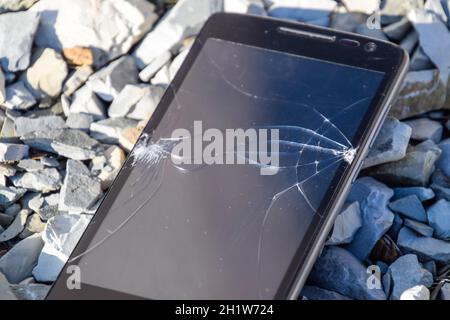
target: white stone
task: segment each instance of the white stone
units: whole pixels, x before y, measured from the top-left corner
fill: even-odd
[[[63,87],[63,92],[65,96],[70,96],[83,85],[94,72],[94,71],[91,66],[81,66],[76,69],[69,77],[65,83]]]
[[[74,93],[74,97],[72,103],[69,108],[69,113],[84,113],[92,115],[96,119],[105,119],[105,112],[104,107],[102,103],[95,94],[89,87],[85,85]]]
[[[170,74],[169,67],[168,65],[164,65],[151,81],[151,84],[156,85],[166,86],[170,83],[171,79]]]
[[[20,81],[6,87],[6,93],[5,91],[6,96],[5,101],[3,104],[7,109],[14,110],[26,110],[32,108],[36,104],[36,100],[32,93],[26,88],[23,82]]]
[[[430,300],[430,293],[428,289],[428,288],[423,285],[418,285],[406,290],[401,294],[400,299],[401,300]]]
[[[357,231],[361,228],[362,224],[361,212],[360,211],[360,206],[358,202],[353,202],[343,210],[341,214],[339,214],[335,221],[333,230],[331,236],[327,242],[328,245],[336,245],[350,243]]]
[[[363,0],[365,1],[359,0],[342,0],[342,2],[350,12],[361,12],[369,15],[376,11],[376,10],[380,9],[380,0]]]
[[[172,56],[170,52],[171,51],[166,51],[156,58],[149,64],[139,73],[139,77],[142,81],[147,82],[165,65],[169,62]]]
[[[181,66],[189,53],[190,49],[190,47],[185,49],[176,56],[170,65],[169,69],[170,79],[171,80],[173,79]]]
[[[336,8],[337,4],[335,1],[331,0],[272,0],[273,3],[270,7],[267,15],[280,18],[300,20],[305,22],[309,21],[313,21],[324,18],[327,18],[334,9]]]
[[[159,103],[164,93],[164,89],[159,86],[153,86],[149,92],[144,96],[142,98],[131,110],[127,115],[128,118],[138,120],[148,120],[152,115]]]
[[[126,85],[119,94],[114,100],[108,109],[108,113],[109,117],[122,117],[126,116],[129,112],[142,98],[145,95],[150,91],[150,85],[137,84],[135,85]]]

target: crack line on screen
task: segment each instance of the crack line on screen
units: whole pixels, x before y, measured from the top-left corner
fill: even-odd
[[[288,125],[276,125],[257,127],[268,129],[277,129],[281,132],[279,141],[280,147],[280,164],[276,169],[280,172],[287,171],[292,181],[287,181],[286,187],[277,192],[269,201],[267,208],[264,212],[255,212],[249,215],[232,239],[232,246],[237,243],[245,228],[257,218],[261,219],[256,259],[258,278],[262,279],[262,266],[264,242],[264,234],[274,206],[284,195],[293,190],[297,191],[314,214],[318,214],[318,205],[311,196],[305,186],[317,177],[338,166],[344,162],[351,164],[356,156],[357,148],[352,145],[350,141],[334,122],[334,119],[371,98],[367,97],[360,99],[341,109],[331,117],[327,117],[312,106],[288,100],[261,96],[244,90],[228,78],[218,63],[212,57],[207,56],[210,63],[223,81],[225,85],[249,99],[277,102],[284,104],[296,105],[301,108],[312,113],[318,120],[317,125],[312,128]],[[126,165],[133,167],[140,165],[144,165],[149,169],[147,174],[137,178],[132,184],[133,192],[130,196],[130,202],[136,195],[145,194],[145,200],[123,221],[115,228],[105,230],[107,235],[98,241],[85,251],[70,259],[70,263],[93,251],[119,231],[144,208],[157,193],[164,181],[164,168],[168,163],[182,172],[192,172],[206,165],[184,167],[167,161],[171,156],[171,150],[184,139],[192,139],[192,137],[176,138],[161,138],[154,142],[151,135],[144,133],[136,144]],[[174,102],[178,108],[182,108],[178,95],[182,94],[199,95],[195,93],[181,88],[177,90],[170,84],[167,89],[173,92]],[[252,157],[247,157],[248,164],[259,168],[265,164],[250,161]],[[313,152],[315,156],[311,159],[303,159],[304,154]],[[113,205],[112,210],[119,210],[124,204]],[[259,288],[259,296],[263,297],[263,288]],[[153,191],[149,192],[149,185],[154,185]],[[303,170],[311,173],[303,177]],[[329,136],[338,135],[336,139]],[[154,180],[157,176],[156,185]]]

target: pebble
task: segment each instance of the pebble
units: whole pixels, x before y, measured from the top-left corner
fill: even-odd
[[[432,178],[432,182],[430,187],[432,188],[435,193],[437,198],[440,199],[445,199],[449,201],[450,201],[450,178],[443,174],[440,170],[437,170],[433,173]]]
[[[39,256],[37,266],[33,269],[32,273],[35,279],[40,282],[54,282],[87,226],[90,220],[89,216],[82,214],[67,214],[55,216],[49,220],[43,233],[42,238],[44,242],[44,246]]]
[[[59,205],[60,193],[54,193],[46,196],[39,194],[35,195],[34,197],[30,199],[28,205],[33,211],[37,212],[40,218],[44,221],[48,220],[59,213],[58,207]]]
[[[3,104],[7,109],[14,110],[27,110],[34,106],[37,102],[35,98],[31,92],[27,89],[22,81],[20,81],[6,87],[5,100]]]
[[[68,115],[66,122],[66,124],[69,128],[74,129],[80,130],[86,132],[88,132],[90,127],[94,120],[93,116],[89,114],[79,113],[73,113]]]
[[[39,161],[31,159],[22,159],[24,160],[20,160],[16,165],[17,168],[28,172],[43,170],[45,168],[43,164]]]
[[[0,142],[0,161],[6,162],[11,161],[17,161],[22,159],[28,157],[29,151],[29,147],[21,144],[5,143]]]
[[[170,62],[171,57],[172,59],[172,55],[170,51],[166,51],[149,63],[144,69],[140,71],[139,76],[140,80],[144,82],[147,82],[154,77],[161,68]]]
[[[300,295],[305,297],[309,300],[353,300],[336,292],[320,288],[321,287],[305,285],[307,286],[304,286]]]
[[[410,195],[403,198],[398,199],[394,201],[389,204],[389,208],[394,211],[402,214],[405,216],[420,222],[427,222],[427,215],[425,210],[419,198],[415,195]]]
[[[15,72],[24,70],[29,66],[32,46],[34,37],[37,30],[40,19],[39,13],[31,11],[25,11],[21,12],[15,12],[3,14],[0,15],[0,63],[4,72]]]
[[[154,12],[154,5],[144,0],[83,0],[79,1],[67,0],[41,0],[29,10],[40,12],[42,16],[35,42],[42,47],[50,47],[60,51],[64,48],[83,47],[94,48],[95,65],[101,65],[124,54],[143,36],[150,30],[157,17]]]
[[[431,260],[422,264],[423,268],[429,271],[433,276],[434,278],[437,274],[437,267],[435,261]]]
[[[28,216],[30,213],[30,211],[25,209],[19,212],[14,219],[14,221],[9,225],[7,229],[3,231],[0,235],[0,242],[4,242],[10,240],[14,238],[22,232],[25,226],[26,221]]]
[[[402,159],[405,156],[411,134],[411,128],[407,125],[392,117],[388,117],[385,121],[378,135],[363,164],[363,168],[369,168],[377,165]]]
[[[60,189],[61,185],[61,176],[58,170],[54,168],[49,168],[40,170],[23,173],[21,173],[11,178],[11,180],[16,187],[24,188],[33,191],[46,193]]]
[[[144,96],[150,92],[150,86],[141,84],[139,85],[126,85],[123,89],[118,96],[112,103],[108,110],[108,117],[125,117],[136,105]]]
[[[14,121],[15,129],[16,134],[21,137],[29,133],[40,131],[49,131],[66,128],[67,126],[63,118],[59,116],[52,115],[48,116],[44,116],[35,118],[23,117],[19,117]]]
[[[429,290],[426,286],[422,285],[418,285],[404,291],[401,295],[399,300],[430,300],[430,294]]]
[[[99,170],[98,177],[101,182],[102,189],[105,190],[110,187],[112,183],[122,167],[126,159],[125,154],[121,148],[116,146],[111,146],[105,151],[104,156],[104,164]],[[95,157],[92,162],[95,163]]]
[[[12,292],[11,286],[6,277],[2,274],[0,274],[0,299],[3,300],[17,300],[17,298],[13,291]]]
[[[131,108],[130,112],[127,115],[128,118],[136,120],[148,120],[156,109],[164,93],[164,89],[159,86],[152,86],[150,89],[135,106]]]
[[[410,71],[421,71],[428,70],[436,68],[435,67],[431,61],[422,48],[422,47],[418,46],[413,53],[410,59]]]
[[[101,101],[97,97],[90,87],[85,85],[75,92],[73,98],[72,102],[69,108],[69,113],[83,113],[92,115],[96,120],[100,120],[105,118],[105,110],[103,105]]]
[[[357,231],[361,228],[362,224],[360,206],[358,202],[353,202],[346,207],[336,218],[331,236],[326,243],[328,245],[337,245],[351,243]]]
[[[429,208],[427,212],[429,224],[434,230],[434,236],[439,239],[444,240],[450,240],[450,202],[443,199],[441,199]]]
[[[63,186],[61,190],[59,206],[59,210],[64,211],[82,212],[95,204],[96,202],[103,194],[100,181],[96,178],[92,176],[88,168],[80,161],[70,159],[67,161],[66,174]]]
[[[19,238],[23,239],[28,237],[32,235],[32,234],[39,233],[43,231],[45,227],[45,225],[41,220],[38,214],[32,214],[28,216],[28,217],[23,230],[19,235]]]
[[[450,283],[445,283],[441,288],[440,292],[439,297],[441,300],[450,300]]]
[[[89,66],[82,66],[77,68],[68,76],[68,77],[63,86],[63,92],[65,96],[70,96],[82,86],[85,84],[88,79],[94,72],[93,68]]]
[[[10,205],[5,209],[4,213],[5,212],[8,216],[15,217],[19,211],[22,209],[21,205],[17,203],[15,203]]]
[[[430,288],[433,283],[433,277],[431,273],[420,265],[416,255],[412,254],[407,254],[402,256],[390,265],[389,270],[392,278],[393,284],[391,299],[395,300],[399,300],[401,295],[408,289],[413,287],[417,285],[423,285]]]
[[[25,194],[27,190],[26,189],[11,187],[0,186],[0,207],[4,208],[8,207],[19,199]]]
[[[394,188],[394,196],[391,200],[395,200],[411,195],[416,195],[419,199],[419,200],[423,202],[434,198],[435,194],[431,188],[419,187],[403,187],[399,188]]]
[[[44,300],[48,293],[51,287],[52,286],[44,284],[36,283],[31,283],[29,284],[24,284],[12,285],[11,288],[12,292],[16,295],[19,300]]]
[[[327,246],[323,251],[321,255],[315,264],[312,270],[307,284],[319,287],[328,290],[333,291],[350,298],[366,300],[385,300],[386,296],[382,289],[369,289],[367,285],[367,278],[366,267],[348,251],[336,246]]]
[[[62,56],[54,50],[50,48],[46,48],[36,53],[37,57],[31,67],[27,69],[22,79],[27,87],[33,94],[37,98],[41,100],[48,97],[53,98],[59,96],[62,90],[63,82],[67,76],[68,72],[68,68]]]
[[[51,143],[52,149],[58,154],[67,158],[78,160],[84,160],[91,159],[97,155],[98,151],[99,143],[84,132],[79,130],[70,129],[66,129],[59,132]]]
[[[437,168],[447,176],[450,177],[450,138],[443,140],[438,146],[442,152],[441,155],[436,164]]]
[[[383,28],[384,35],[385,34],[386,34],[388,38],[394,41],[401,41],[406,35],[411,28],[411,25],[408,18],[404,17],[398,21],[391,24]]]
[[[145,126],[146,125],[141,123],[135,128],[127,128],[119,132],[119,143],[121,147],[128,151],[131,151],[138,139],[141,133]]]
[[[438,144],[441,139],[443,131],[443,127],[438,121],[434,121],[426,118],[420,118],[404,122],[411,127],[412,131],[411,138],[418,141],[424,141],[429,139]]]
[[[97,122],[93,122],[90,127],[90,135],[97,140],[106,143],[111,144],[118,143],[119,135],[122,130],[129,128],[134,128],[137,126],[138,122],[135,120],[124,118],[111,118],[103,120]]]
[[[404,226],[408,227],[413,230],[417,232],[419,234],[426,237],[432,237],[434,232],[434,229],[428,225],[414,220],[409,219],[405,219],[404,222]]]
[[[115,99],[123,88],[128,84],[135,84],[138,82],[137,75],[138,71],[134,60],[132,56],[126,55],[116,60],[98,71],[89,77],[89,79],[86,85],[102,99],[105,101],[111,101]]]
[[[359,260],[365,260],[369,255],[375,245],[391,226],[394,219],[394,215],[387,207],[388,200],[393,196],[393,191],[383,184],[370,177],[362,177],[355,181],[348,197],[347,201],[351,202],[358,201],[360,206],[361,214],[363,225],[357,232],[353,240],[346,248],[356,256]]]
[[[426,237],[420,236],[416,234],[408,228],[405,227],[400,230],[398,237],[397,243],[400,248],[406,252],[410,252],[416,254],[423,261],[427,261],[431,259],[446,264],[450,263],[450,243],[448,242],[430,237]]]

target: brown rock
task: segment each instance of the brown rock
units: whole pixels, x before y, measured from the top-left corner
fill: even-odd
[[[67,48],[63,49],[63,54],[68,63],[72,65],[79,66],[89,66],[93,64],[94,60],[94,56],[92,51],[90,48],[82,47],[75,47],[71,48]]]

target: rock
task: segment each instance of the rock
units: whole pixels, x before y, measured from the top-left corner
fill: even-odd
[[[66,123],[69,128],[74,129],[80,130],[86,132],[88,132],[91,124],[92,124],[94,120],[93,116],[89,114],[79,113],[71,113],[73,114],[69,114],[67,118]]]
[[[138,139],[142,131],[145,127],[145,124],[140,123],[137,127],[133,128],[127,128],[119,132],[119,143],[121,147],[128,151],[131,151]]]
[[[92,176],[89,170],[85,167],[83,163],[79,161],[69,159],[67,162],[66,175],[63,186],[61,190],[59,206],[59,210],[64,211],[82,212],[95,204],[98,199],[102,196],[101,182]]]
[[[336,292],[324,289],[315,286],[311,286],[305,285],[307,286],[304,286],[300,295],[305,297],[309,300],[353,300]]]
[[[67,66],[62,56],[54,50],[50,48],[46,48],[37,53],[37,58],[33,64],[25,73],[22,79],[27,87],[35,97],[42,100],[48,97],[53,98],[59,96],[62,90],[63,82],[67,76],[68,72]]]
[[[134,128],[137,126],[138,122],[135,120],[124,118],[111,118],[92,123],[90,127],[90,135],[94,138],[104,143],[114,144],[118,142],[120,132],[124,129],[130,128]]]
[[[450,177],[450,138],[442,141],[438,146],[442,152],[441,155],[436,164],[438,169],[447,176]]]
[[[4,208],[9,206],[15,202],[19,199],[25,194],[27,190],[21,188],[9,187],[0,186],[0,207],[4,207]]]
[[[44,221],[48,220],[59,213],[58,207],[59,205],[60,193],[55,193],[47,196],[42,196],[38,194],[38,195],[30,199],[29,204],[28,204],[31,209],[38,213],[39,217]]]
[[[369,151],[368,155],[364,162],[363,168],[366,168],[385,163],[400,160],[405,156],[411,134],[411,128],[405,124],[392,117],[388,117],[382,127],[372,147]]]
[[[110,187],[112,183],[122,167],[123,163],[125,162],[126,158],[125,154],[122,149],[116,146],[112,146],[106,150],[104,154],[105,161],[103,166],[99,170],[98,177],[101,181],[102,189],[104,190]],[[92,163],[95,163],[96,158],[94,158]]]
[[[13,222],[14,218],[14,217],[7,214],[0,213],[0,226],[4,228],[7,227]]]
[[[268,9],[268,15],[272,17],[276,17],[280,18],[297,20],[305,22],[312,21],[328,17],[333,10],[334,10],[336,6],[336,2],[329,0],[317,0],[313,1],[305,0],[299,0],[295,1],[287,0],[278,0]]]
[[[351,243],[356,233],[362,225],[362,221],[361,217],[360,206],[358,202],[353,202],[344,209],[336,218],[331,236],[326,243],[329,245],[335,245]]]
[[[35,3],[40,0],[1,0],[0,3],[0,13],[13,12],[18,11],[22,11],[28,9]]]
[[[439,239],[444,240],[450,240],[450,202],[443,199],[441,199],[429,208],[427,212],[429,224],[434,230],[434,236]]]
[[[82,66],[78,68],[76,68],[76,69],[73,73],[69,75],[68,79],[65,82],[63,87],[63,91],[64,95],[69,96],[70,96],[83,85],[94,72],[94,70],[89,66]]]
[[[26,224],[25,222],[24,230],[19,234],[19,238],[23,239],[28,237],[36,233],[40,233],[44,230],[45,226],[45,225],[41,220],[38,214],[31,214],[27,219]]]
[[[60,130],[46,131],[37,131],[32,133],[28,133],[21,137],[21,140],[26,144],[36,149],[56,153],[65,157],[80,160],[85,160],[94,158],[97,154],[100,146],[98,142],[90,137],[84,132],[78,130],[68,129],[58,129]]]
[[[441,300],[450,300],[450,283],[445,283],[441,288],[439,297],[440,297]]]
[[[262,1],[240,0],[224,0],[224,12],[229,12],[245,14],[264,15],[265,15],[265,9],[263,4]]]
[[[0,137],[5,138],[15,138],[16,136],[14,130],[14,122],[9,118],[5,118],[3,124],[1,131]]]
[[[431,186],[430,186],[435,193],[437,198],[440,199],[445,199],[449,201],[450,201],[450,178],[443,174],[440,170],[437,170],[433,173],[432,178],[432,182]]]
[[[13,176],[15,175],[17,170],[12,166],[8,164],[2,163],[0,163],[0,174],[8,177]]]
[[[102,99],[106,101],[111,101],[118,96],[119,92],[128,84],[135,84],[138,82],[137,75],[138,71],[136,67],[134,59],[130,56],[126,55],[114,61],[107,66],[90,76],[86,85]]]
[[[436,68],[435,67],[429,58],[425,53],[422,47],[418,46],[414,51],[410,59],[410,63],[409,70],[412,71],[422,71],[432,69]]]
[[[105,112],[104,107],[101,101],[97,97],[93,91],[86,85],[74,93],[74,97],[69,109],[70,113],[83,113],[92,115],[96,120],[103,119],[105,118]]]
[[[433,276],[434,278],[437,274],[437,269],[435,261],[431,260],[422,264],[422,267],[430,272]]]
[[[30,276],[33,269],[37,262],[38,257],[44,244],[40,234],[36,234],[20,241],[10,250],[6,254],[0,258],[0,270],[6,277],[10,283],[17,283]]]
[[[45,156],[40,159],[40,161],[44,166],[49,167],[59,167],[60,165],[59,161],[53,157]]]
[[[427,261],[431,259],[446,264],[450,263],[450,243],[444,241],[429,237],[425,237],[419,236],[409,229],[409,228],[401,228],[398,238],[397,242],[400,248],[406,252],[410,252],[416,254],[423,261]]]
[[[5,101],[6,96],[5,85],[5,77],[3,72],[0,67],[0,104],[3,104]]]
[[[12,284],[11,289],[15,295],[16,295],[19,300],[44,300],[48,293],[51,287],[52,286],[38,283],[31,283],[29,284],[23,284],[13,285]]]
[[[43,164],[39,161],[31,159],[25,159],[19,161],[16,166],[20,169],[25,171],[30,172],[42,170],[45,168]]]
[[[139,73],[139,77],[143,82],[147,82],[156,75],[157,72],[164,66],[169,63],[172,57],[171,53],[170,51],[166,51],[159,56],[157,57],[153,60]]]
[[[164,65],[151,80],[150,83],[155,86],[159,86],[166,87],[168,86],[171,80],[170,70],[169,69],[169,65]]]
[[[372,250],[369,257],[370,261],[382,261],[389,264],[396,260],[401,254],[400,250],[393,240],[386,233],[376,244]]]
[[[392,289],[392,278],[389,272],[386,272],[382,277],[382,283],[384,291],[388,300],[390,297]]]
[[[308,279],[308,285],[313,285],[328,290],[336,292],[340,294],[354,299],[369,300],[385,300],[386,296],[382,290],[378,289],[369,289],[367,285],[367,275],[365,266],[349,252],[339,247],[333,246],[328,246],[323,250],[322,254],[316,262]]]
[[[426,286],[422,285],[418,285],[404,291],[401,295],[399,300],[430,300],[430,294],[429,290]]]
[[[404,291],[417,285],[423,285],[430,288],[433,283],[433,277],[431,273],[427,270],[423,269],[419,263],[416,255],[412,254],[407,254],[400,257],[395,262],[390,265],[389,270],[392,277],[393,283],[393,288],[391,296],[391,299],[398,300]]]
[[[34,268],[32,273],[36,280],[40,282],[50,282],[55,281],[57,277],[74,248],[88,224],[90,219],[87,215],[81,214],[67,214],[56,216],[50,219],[47,224],[44,232],[42,238],[45,244],[39,257],[37,266]]]
[[[445,100],[446,92],[445,86],[440,79],[440,74],[438,70],[424,70],[422,71],[414,71],[408,72],[397,99],[390,111],[391,115],[397,118],[402,119],[422,114],[426,112],[442,108]]]
[[[24,70],[29,66],[31,50],[35,33],[36,33],[40,18],[39,13],[30,11],[25,11],[19,12],[0,14],[0,61],[2,69],[6,72],[15,72]]]
[[[368,174],[382,181],[394,186],[422,186],[427,185],[431,175],[434,170],[436,160],[440,157],[441,151],[430,139],[416,146],[412,146],[408,147],[406,156],[402,159],[397,161],[379,165],[368,170]]]
[[[172,81],[189,53],[190,49],[190,47],[188,48],[186,48],[179,53],[173,60],[170,64],[169,68],[170,80]]]
[[[358,0],[343,0],[341,1],[350,12],[361,12],[369,15],[380,8],[380,0],[367,0],[363,2],[364,1]]]
[[[364,23],[368,22],[368,15],[360,12],[348,12],[344,10],[335,10],[331,15],[331,20],[330,27],[336,29],[343,31],[350,32],[355,32],[357,27]]]
[[[394,188],[394,196],[391,200],[395,200],[411,195],[416,195],[419,199],[421,202],[426,201],[434,198],[435,194],[432,189],[428,188],[420,187],[403,187],[401,188]]]
[[[20,210],[22,209],[20,205],[21,204],[15,203],[7,207],[4,212],[9,216],[11,217],[15,217]]]
[[[400,46],[411,55],[412,54],[414,49],[417,45],[418,41],[418,36],[416,32],[414,31],[410,31],[407,36],[400,42]]]
[[[403,198],[398,199],[394,201],[389,204],[389,208],[394,211],[402,214],[405,216],[420,222],[427,222],[427,216],[424,208],[419,198],[415,195],[410,195]]]
[[[0,234],[0,242],[4,242],[13,239],[23,231],[27,218],[31,211],[27,210],[21,210],[16,216],[14,220],[9,227]]]
[[[383,32],[387,35],[387,37],[393,41],[401,41],[406,35],[410,29],[411,25],[408,18],[407,17],[403,17],[402,19],[383,28]]]
[[[24,83],[20,81],[11,85],[6,88],[6,96],[5,101],[3,104],[7,109],[14,110],[28,110],[36,104],[36,100],[32,93],[25,87]]]
[[[94,48],[95,65],[99,66],[125,53],[149,31],[157,17],[154,13],[154,6],[145,0],[135,0],[131,1],[121,0],[83,0],[79,1],[65,0],[54,1],[50,0],[42,0],[30,9],[41,13],[41,21],[36,37],[36,42],[39,46],[53,48],[61,52],[63,48],[83,47]]]
[[[49,168],[36,171],[28,172],[12,177],[11,176],[11,180],[15,186],[27,189],[33,191],[46,193],[57,190],[61,187],[61,176],[57,169],[53,168]]]
[[[50,131],[59,129],[68,128],[63,118],[59,116],[51,116],[44,116],[36,118],[19,117],[14,121],[16,134],[21,137],[29,133],[37,131]]]
[[[91,49],[86,47],[74,47],[72,48],[65,48],[63,49],[63,53],[64,57],[70,65],[81,66],[90,66],[94,64],[94,57],[93,53]]]
[[[221,0],[180,0],[164,17],[144,39],[139,45],[135,51],[134,56],[140,69],[142,69],[151,62],[165,52],[170,51],[179,45],[184,38],[197,34],[209,16],[216,12],[221,11],[223,4]]]
[[[0,299],[3,300],[17,300],[17,298],[13,291],[12,291],[10,286],[11,286],[6,277],[2,274],[0,274]]]
[[[426,237],[432,237],[433,235],[434,229],[426,224],[420,222],[414,221],[416,220],[405,219],[404,221],[404,225],[415,231],[419,234]]]
[[[350,202],[358,201],[360,205],[362,219],[363,223],[362,227],[358,230],[352,242],[345,247],[360,260],[365,260],[369,255],[375,245],[391,226],[394,219],[394,215],[387,207],[388,200],[393,196],[393,191],[381,183],[370,177],[364,177],[355,181],[351,191],[347,199]]]
[[[381,12],[381,24],[389,24],[394,23],[402,19],[401,17],[406,15],[412,10],[416,8],[423,8],[423,0],[413,0],[409,1],[397,0],[389,0],[384,2]]]
[[[376,28],[372,28],[372,29],[367,26],[367,23],[362,23],[356,28],[355,32],[368,37],[376,38],[381,40],[388,41],[388,39],[385,34],[381,29]]]
[[[0,161],[17,161],[22,159],[26,157],[28,157],[29,147],[25,145],[20,144],[4,143],[0,142]]]
[[[443,127],[439,122],[435,121],[425,118],[420,118],[404,122],[411,127],[412,131],[411,138],[420,141],[424,141],[429,139],[438,144],[441,139],[443,131]]]
[[[121,91],[117,97],[110,106],[108,110],[108,117],[125,117],[130,111],[144,96],[150,92],[150,85],[138,84],[136,85],[126,85]]]
[[[150,89],[135,106],[131,108],[131,111],[127,114],[127,118],[138,120],[148,120],[156,109],[164,93],[164,88],[157,86],[152,86]]]

